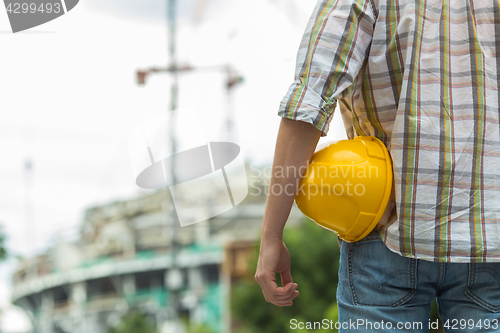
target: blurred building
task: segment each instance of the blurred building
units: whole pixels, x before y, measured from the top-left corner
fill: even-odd
[[[257,245],[256,241],[260,233],[266,195],[265,175],[260,173],[258,177],[252,177],[248,196],[240,205],[212,219],[182,228],[172,221],[172,201],[168,190],[162,190],[132,199],[89,208],[85,212],[78,240],[70,242],[59,241],[43,254],[20,261],[13,276],[12,302],[23,308],[31,319],[35,333],[103,333],[119,323],[123,315],[133,308],[145,313],[161,332],[166,333],[171,331],[172,310],[175,303],[179,313],[193,323],[203,323],[213,328],[216,332],[229,332],[230,313],[228,305],[231,282],[241,276],[253,273],[255,267],[248,267],[247,261]],[[295,208],[291,214],[289,224],[297,224],[302,215]],[[172,250],[172,228],[177,228],[176,246],[175,257]],[[217,204],[217,194],[213,194],[208,206]],[[201,187],[199,196],[211,189]],[[178,288],[173,294],[172,286],[176,284]],[[196,206],[192,209],[204,209],[208,208]]]

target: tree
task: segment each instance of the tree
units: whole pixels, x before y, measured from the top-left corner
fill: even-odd
[[[143,313],[136,310],[132,310],[123,317],[121,322],[115,327],[109,328],[107,332],[108,333],[158,333],[153,323],[150,322],[147,316]]]
[[[9,255],[8,251],[6,249],[5,245],[7,236],[6,235],[3,226],[0,226],[0,261],[2,261],[6,260]]]
[[[186,329],[186,333],[215,333],[215,331],[207,325],[205,324],[196,324],[188,325],[190,324],[185,324]]]

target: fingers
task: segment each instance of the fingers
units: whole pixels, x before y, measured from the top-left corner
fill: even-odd
[[[288,269],[282,272],[279,272],[281,277],[282,286],[284,286],[288,285],[288,284],[293,282],[292,279],[291,273],[290,269]]]
[[[273,274],[256,273],[255,277],[255,281],[259,284],[265,297],[266,301],[270,302],[273,298],[274,292],[278,288],[276,283],[274,279],[274,274]]]
[[[275,294],[275,298],[279,300],[289,299],[292,295],[295,290],[297,289],[298,285],[295,283],[290,283],[283,287],[279,287],[276,289],[277,291]]]
[[[293,300],[299,295],[299,291],[296,290],[297,286],[293,286],[293,288],[290,288],[290,293],[286,296],[275,296],[275,300],[270,303],[280,306],[290,306],[293,304]]]
[[[291,282],[287,284],[283,287],[278,287],[274,279],[274,275],[270,276],[260,275],[256,274],[255,279],[261,287],[266,301],[270,303],[274,304],[278,306],[289,306],[293,304],[293,301],[300,293],[296,290],[298,286],[296,283]]]
[[[294,298],[298,296],[298,291],[294,293],[298,286],[297,284],[293,282],[290,269],[289,270],[289,266],[287,266],[287,267],[284,271],[279,272],[281,277],[281,282],[283,287],[277,289],[283,293],[276,295],[276,299],[280,301],[287,301],[287,304],[293,300]]]

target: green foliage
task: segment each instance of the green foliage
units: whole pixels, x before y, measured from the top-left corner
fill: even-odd
[[[431,323],[435,323],[437,319],[439,324],[438,329],[430,329],[430,332],[433,333],[443,333],[445,332],[443,326],[439,313],[438,307],[436,301],[437,300],[434,300],[431,305],[431,317],[430,321]]]
[[[239,333],[262,332],[271,332],[276,333],[298,331],[290,329],[290,320],[295,319],[299,321],[320,321],[325,318],[337,321],[336,294],[338,278],[339,248],[335,234],[318,226],[307,219],[299,228],[285,228],[284,241],[290,253],[291,261],[291,269],[293,281],[298,284],[299,295],[294,301],[293,307],[278,307],[265,301],[260,288],[253,279],[242,281],[235,285],[232,291],[232,314],[234,318],[241,325],[234,330]],[[258,255],[257,248],[251,263],[252,267],[256,267]],[[277,281],[281,280],[277,276]]]
[[[158,333],[154,326],[154,324],[149,321],[146,315],[138,311],[134,310],[124,316],[118,326],[108,329],[107,333],[139,333],[137,332],[146,333]]]
[[[208,326],[204,324],[200,324],[196,325],[191,325],[187,326],[186,333],[216,333],[213,329]]]
[[[3,226],[0,226],[0,261],[4,261],[8,257],[8,253],[5,247],[6,239],[6,235]]]

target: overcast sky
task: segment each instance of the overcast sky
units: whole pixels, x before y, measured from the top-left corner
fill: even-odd
[[[164,74],[153,75],[143,87],[136,85],[135,70],[167,65],[166,0],[82,0],[73,10],[58,19],[24,32],[11,34],[6,11],[0,10],[0,37],[2,48],[0,59],[0,194],[0,221],[8,236],[7,246],[11,252],[27,255],[43,251],[59,236],[63,238],[77,233],[84,209],[89,206],[132,197],[142,192],[135,184],[129,161],[127,142],[129,133],[139,124],[169,108],[170,77]],[[230,65],[244,77],[244,82],[234,90],[232,102],[235,118],[235,141],[241,145],[245,159],[261,164],[271,163],[279,119],[276,114],[279,102],[292,82],[296,53],[304,27],[316,0],[262,0],[183,0],[179,2],[178,56],[180,63],[193,66]],[[225,74],[221,71],[183,73],[180,79],[179,108],[197,105],[198,115],[206,126],[204,135],[207,140],[226,140],[224,122],[228,110],[227,97],[224,87]],[[0,308],[8,307],[10,278],[16,261],[0,264]],[[2,327],[9,331],[23,330],[26,326],[15,311],[8,310],[2,321]],[[178,124],[177,130],[181,144],[200,134],[191,132],[188,118]],[[337,116],[326,141],[345,137]],[[27,158],[33,162],[33,173],[27,177],[23,167]],[[31,220],[27,222],[26,205],[33,207]]]

